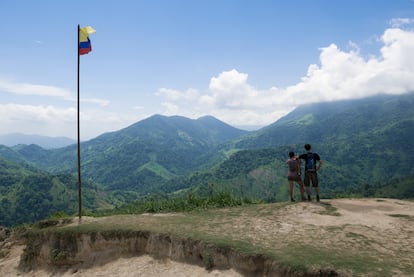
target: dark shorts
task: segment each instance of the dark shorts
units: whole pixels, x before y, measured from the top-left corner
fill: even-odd
[[[304,186],[308,187],[310,186],[310,182],[312,182],[312,186],[314,187],[318,187],[318,179],[317,174],[316,172],[306,171],[305,173],[304,182]]]
[[[299,175],[297,176],[290,176],[286,177],[288,178],[288,181],[296,181],[297,182],[301,181],[301,177]]]

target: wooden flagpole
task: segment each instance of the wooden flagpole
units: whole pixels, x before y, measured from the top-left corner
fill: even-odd
[[[77,156],[78,176],[78,209],[79,225],[82,221],[82,204],[81,183],[81,172],[80,151],[80,26],[78,23],[77,32],[78,41],[77,48],[78,55],[77,58],[77,112]]]

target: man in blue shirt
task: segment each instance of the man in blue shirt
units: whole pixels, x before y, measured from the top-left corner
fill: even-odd
[[[310,182],[312,182],[312,185],[316,193],[316,198],[318,202],[320,201],[318,181],[317,171],[322,167],[322,161],[317,153],[312,153],[311,146],[310,144],[305,144],[304,147],[307,153],[300,155],[299,158],[305,161],[305,168],[304,185],[306,189],[306,191],[308,195],[308,200],[311,201]]]

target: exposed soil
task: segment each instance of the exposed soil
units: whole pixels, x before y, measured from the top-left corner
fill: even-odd
[[[292,244],[313,246],[324,249],[334,248],[347,253],[370,254],[375,253],[374,259],[398,261],[407,272],[414,272],[414,202],[392,199],[335,199],[318,203],[301,202],[286,206],[274,212],[269,212],[270,205],[261,205],[254,207],[256,213],[243,212],[224,220],[218,216],[203,226],[198,226],[201,231],[213,235],[220,232],[226,240],[236,237],[249,243],[257,245],[269,252],[278,250]],[[49,276],[151,276],[243,276],[237,268],[218,268],[214,267],[209,270],[199,264],[179,262],[173,255],[157,255],[152,251],[133,256],[118,255],[108,250],[107,259],[101,260],[90,259],[91,264],[86,267],[81,267],[77,264],[65,266],[64,270],[54,267],[42,266],[25,272],[19,267],[21,256],[25,247],[22,241],[16,239],[0,230],[0,276],[34,276],[38,277]],[[186,214],[168,214],[166,215],[149,215],[121,216],[106,218],[83,218],[82,224],[97,223],[112,220],[111,224],[123,224],[127,222],[146,227],[146,228],[161,218],[192,217]],[[398,269],[392,271],[392,276],[410,276]],[[350,273],[337,271],[337,275],[350,276]],[[225,213],[227,211],[217,210],[215,214]],[[84,253],[81,255],[96,255],[92,253]],[[182,225],[180,230],[187,227]],[[78,224],[76,219],[73,225]],[[221,227],[216,229],[215,224]],[[106,251],[102,247],[101,252]]]

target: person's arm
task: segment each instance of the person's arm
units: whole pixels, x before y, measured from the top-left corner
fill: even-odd
[[[320,160],[319,159],[318,164],[317,170],[321,170],[320,169],[322,166],[322,160]]]

